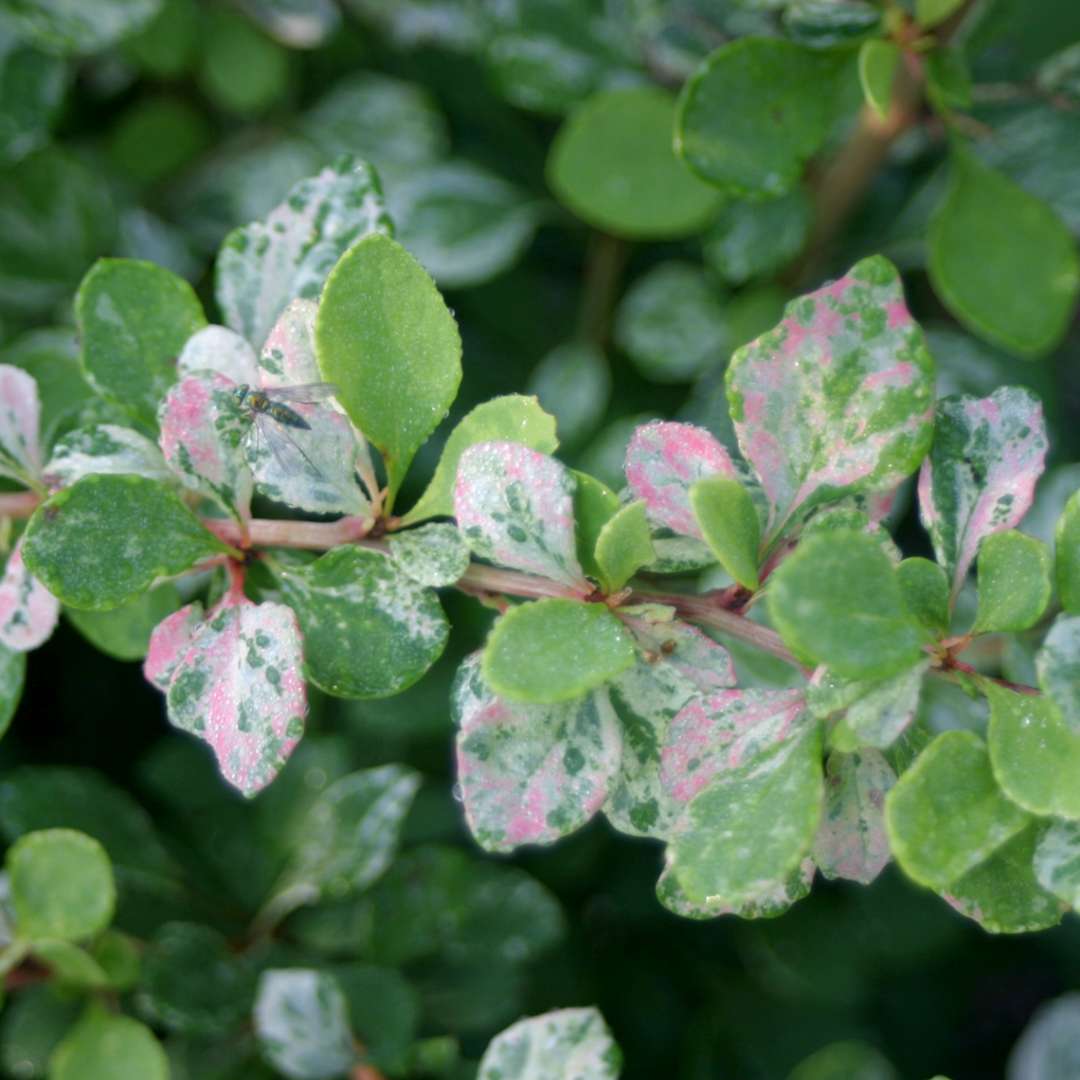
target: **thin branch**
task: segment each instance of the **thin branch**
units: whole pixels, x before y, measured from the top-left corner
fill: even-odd
[[[29,517],[42,499],[37,492],[29,490],[11,493],[0,493],[0,517],[22,518]]]
[[[579,324],[579,336],[603,349],[607,345],[610,335],[611,319],[618,292],[621,275],[629,254],[629,248],[626,242],[604,233],[593,233],[590,237],[586,260]]]

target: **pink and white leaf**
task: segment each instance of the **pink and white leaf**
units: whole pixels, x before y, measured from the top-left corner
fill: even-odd
[[[171,388],[160,408],[161,446],[165,461],[184,486],[214,501],[230,516],[242,523],[249,519],[253,482],[244,451],[244,441],[252,426],[251,417],[238,400],[235,383],[224,375],[212,373],[184,378]]]
[[[697,481],[712,475],[738,476],[727,450],[707,431],[690,424],[671,422],[654,422],[637,428],[630,439],[625,456],[625,473],[629,487],[635,498],[645,500],[648,517],[657,525],[665,527],[680,535],[703,539],[690,504],[689,489]]]
[[[187,340],[177,362],[178,377],[182,379],[191,375],[204,375],[209,372],[220,374],[239,385],[257,385],[259,381],[259,368],[255,351],[245,338],[229,328],[218,325],[209,325],[196,332]]]
[[[474,553],[498,565],[533,574],[558,582],[579,595],[587,595],[591,590],[576,556],[573,499],[576,483],[571,472],[555,459],[513,442],[486,442],[469,447],[460,457],[454,495],[455,516],[462,534]]]
[[[862,749],[850,754],[834,753],[830,756],[826,771],[825,802],[822,819],[813,848],[813,857],[825,877],[830,879],[841,878],[868,885],[879,875],[890,859],[890,848],[885,826],[884,813],[885,797],[896,781],[895,773],[881,752],[873,749]]]
[[[37,648],[51,636],[59,617],[60,603],[26,568],[22,556],[22,538],[20,537],[9,557],[0,584],[0,644],[15,652],[25,652]]]
[[[770,506],[765,540],[768,545],[815,506],[858,492],[888,490],[917,468],[931,443],[933,411],[933,364],[921,331],[908,314],[898,273],[884,257],[876,256],[858,262],[846,276],[790,303],[779,326],[735,352],[726,378],[729,404],[741,451],[758,476]]]
[[[179,609],[157,624],[151,635],[143,667],[144,677],[161,691],[167,690],[177,667],[190,648],[203,623],[203,608],[201,603],[195,602]]]
[[[297,618],[289,606],[271,602],[255,604],[234,589],[194,627],[188,609],[170,617],[148,656],[149,675],[159,683],[171,669],[166,698],[170,723],[205,740],[212,747],[225,780],[250,797],[274,780],[302,735],[307,707],[305,684],[301,673],[302,643]]]
[[[1041,402],[1025,388],[1000,387],[987,398],[958,396],[941,399],[937,407],[935,443],[919,475],[918,495],[921,518],[931,537],[936,555],[950,576],[954,598],[959,590],[975,557],[982,538],[1017,526],[1032,504],[1035,485],[1043,470],[1048,443]]]
[[[0,363],[0,475],[9,477],[23,484],[29,484],[39,479],[42,468],[42,454],[39,440],[40,406],[37,383],[30,374],[15,366]]]
[[[260,351],[258,362],[259,382],[263,388],[303,385],[323,381],[317,361],[314,342],[314,328],[318,305],[312,300],[297,299],[290,302],[276,321]]]
[[[573,701],[552,705],[525,705],[506,701],[494,695],[483,680],[478,653],[469,657],[459,670],[450,705],[458,727],[456,746],[458,782],[470,831],[480,846],[489,851],[510,851],[522,845],[552,843],[585,824],[603,805],[618,767],[623,737],[606,691],[600,690]]]
[[[134,429],[112,424],[99,424],[74,430],[63,436],[54,446],[52,457],[43,471],[43,480],[51,490],[70,486],[84,476],[94,474],[135,474],[172,483],[175,479],[156,443]]]

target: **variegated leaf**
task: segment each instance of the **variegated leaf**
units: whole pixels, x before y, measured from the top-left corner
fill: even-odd
[[[470,560],[469,550],[456,526],[450,523],[436,522],[394,534],[389,539],[390,556],[406,575],[420,584],[435,587],[448,586],[459,580],[468,568]]]
[[[317,298],[331,269],[350,246],[363,236],[373,232],[392,233],[392,227],[385,209],[377,176],[368,164],[346,156],[316,175],[298,182],[265,222],[255,222],[232,231],[223,243],[216,266],[216,296],[228,326],[242,334],[254,347],[261,347],[289,300]]]
[[[1075,909],[1080,909],[1080,822],[1055,819],[1039,840],[1035,852],[1033,863],[1036,878],[1041,886]]]
[[[920,472],[918,490],[920,517],[930,534],[938,560],[949,574],[953,599],[960,590],[983,537],[1016,527],[1032,503],[1035,484],[1042,472],[1048,444],[1041,404],[1030,391],[1019,387],[1001,387],[985,399],[957,395],[938,401],[934,445]]]
[[[870,885],[889,861],[890,851],[884,820],[884,798],[897,779],[895,773],[880,751],[869,749],[848,754],[832,753],[827,764],[823,818],[813,848],[814,860],[826,878],[842,878]]]
[[[1036,665],[1040,686],[1059,708],[1062,718],[1071,731],[1080,735],[1080,616],[1061,614],[1054,621],[1036,656]]]
[[[690,504],[689,489],[697,481],[712,475],[738,476],[726,449],[708,432],[690,424],[671,422],[654,422],[636,429],[627,447],[625,462],[625,472],[628,485],[635,498],[644,500],[651,521],[680,535],[702,540],[702,534]]]
[[[315,353],[314,328],[318,307],[314,300],[294,299],[283,310],[262,346],[258,360],[258,381],[263,388],[292,386],[321,382],[322,378]]]
[[[809,894],[816,869],[813,859],[808,857],[781,879],[764,885],[757,894],[735,906],[719,898],[695,902],[688,899],[673,871],[673,865],[669,858],[657,884],[657,898],[669,910],[682,917],[700,920],[715,918],[727,914],[734,914],[746,919],[773,918],[783,913],[795,903]]]
[[[70,486],[84,476],[92,474],[135,474],[158,480],[173,481],[173,476],[158,446],[151,440],[134,429],[112,424],[99,424],[70,431],[55,444],[52,457],[43,471],[43,480],[51,490]]]
[[[290,607],[276,603],[254,604],[235,587],[196,625],[189,607],[166,619],[153,633],[145,667],[151,679],[158,684],[168,680],[167,709],[171,723],[204,739],[212,747],[225,780],[250,797],[273,780],[302,736],[306,709],[306,689],[301,673],[302,654],[300,628]]]
[[[457,727],[457,773],[468,825],[477,842],[488,851],[509,851],[521,845],[551,843],[585,824],[604,803],[620,759],[621,739],[618,723],[605,690],[596,691],[573,701],[551,705],[529,705],[507,702],[491,693],[481,674],[479,653],[471,655],[459,669],[450,703]]]
[[[480,1064],[477,1080],[617,1080],[620,1071],[621,1055],[601,1015],[595,1007],[561,1009],[521,1020],[499,1034],[488,1047]]]
[[[21,483],[29,485],[39,480],[42,468],[41,449],[39,440],[40,406],[37,384],[33,377],[21,369],[8,364],[0,364],[0,476],[7,476]]]
[[[583,596],[592,592],[576,556],[573,499],[576,483],[571,471],[552,458],[513,442],[488,442],[474,445],[462,454],[458,468],[454,499],[455,517],[466,541],[476,554],[497,564],[550,579]]]
[[[727,374],[728,399],[741,451],[757,474],[771,506],[765,540],[768,545],[815,506],[857,492],[889,489],[918,466],[932,440],[933,364],[921,331],[908,314],[897,270],[881,255],[859,261],[844,277],[790,303],[779,326],[735,352]]]
[[[172,387],[159,410],[162,451],[166,462],[185,487],[213,500],[230,516],[242,523],[249,519],[253,480],[244,452],[244,441],[251,428],[251,419],[238,398],[236,385],[224,375],[206,372],[203,376],[189,376]]]
[[[44,643],[51,635],[59,618],[60,602],[26,569],[22,556],[22,538],[20,537],[9,557],[0,584],[0,645],[17,652],[29,651]]]
[[[177,373],[179,378],[213,372],[223,375],[239,385],[259,383],[259,370],[255,349],[247,340],[235,331],[221,325],[209,325],[196,332],[186,342],[177,361]]]

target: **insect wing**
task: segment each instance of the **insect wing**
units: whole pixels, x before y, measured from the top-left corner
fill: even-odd
[[[324,401],[334,396],[337,392],[336,384],[320,382],[292,386],[265,388],[262,391],[269,400],[283,402],[306,403],[312,404]]]
[[[256,445],[255,456],[259,457],[262,444],[266,446],[281,474],[293,474],[299,472],[305,472],[316,478],[321,479],[323,475],[321,471],[285,428],[266,414],[258,414],[255,418]],[[257,473],[264,474],[266,470],[258,469]]]

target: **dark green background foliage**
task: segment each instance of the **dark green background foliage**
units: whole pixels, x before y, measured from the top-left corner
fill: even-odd
[[[1080,453],[1080,338],[1069,261],[1080,226],[1080,57],[1054,56],[1080,35],[1076,0],[976,0],[953,54],[932,62],[932,109],[925,105],[838,215],[813,204],[826,162],[848,144],[859,103],[857,44],[912,4],[767,0],[398,0],[293,5],[310,16],[311,41],[275,41],[287,3],[171,0],[145,28],[104,45],[85,26],[37,31],[42,52],[16,43],[37,4],[0,0],[0,358],[40,377],[47,438],[73,425],[86,396],[77,375],[56,376],[74,351],[72,294],[98,255],[152,259],[188,279],[212,313],[211,257],[228,230],[268,213],[295,182],[350,151],[378,167],[399,239],[434,275],[461,328],[464,378],[448,422],[420,451],[397,502],[410,507],[430,476],[447,430],[472,406],[497,394],[534,391],[559,421],[562,459],[619,488],[623,448],[633,424],[663,416],[699,423],[731,443],[722,372],[732,350],[775,324],[785,301],[877,251],[901,267],[912,313],[927,329],[942,392],[988,393],[1005,382],[1034,388],[1046,406],[1052,458],[1027,530],[1045,537],[1077,482]],[[34,829],[67,825],[101,840],[118,879],[115,928],[146,942],[142,980],[122,1001],[161,1035],[177,1078],[228,1080],[280,1075],[259,1059],[248,1023],[256,978],[265,967],[316,967],[338,974],[355,1030],[389,1076],[468,1076],[492,1036],[520,1016],[572,1005],[598,1005],[623,1051],[625,1078],[783,1078],[814,1050],[848,1038],[875,1046],[903,1077],[992,1078],[1039,1004],[1080,986],[1080,924],[1074,915],[1039,936],[991,937],[889,868],[871,888],[816,881],[812,895],[777,920],[679,920],[654,899],[659,848],[618,836],[599,819],[559,845],[496,860],[470,841],[454,791],[449,685],[456,664],[485,639],[492,613],[458,594],[443,598],[453,631],[446,655],[420,684],[387,701],[339,701],[314,691],[306,738],[279,779],[251,802],[224,787],[206,748],[167,726],[161,699],[136,666],[96,652],[67,621],[30,662],[23,704],[0,748],[0,832],[7,843]],[[394,865],[357,900],[323,900],[289,916],[271,939],[251,940],[249,926],[304,834],[313,797],[338,776],[393,762],[423,776]],[[0,1072],[42,1077],[49,1049],[79,1009],[37,984],[12,992],[0,1017]],[[586,99],[623,86],[648,120],[638,125],[603,98],[574,121],[588,140],[590,122],[643,169],[610,192],[567,147],[563,118]],[[734,93],[698,66],[718,45],[755,34],[847,51],[810,54],[804,83],[780,43],[739,63],[765,80]],[[923,716],[935,730],[983,723],[974,700],[929,686]],[[782,132],[781,109],[800,132],[794,159],[766,157],[771,179],[754,178],[743,148]],[[693,174],[649,134],[695,69],[677,125]],[[913,509],[902,505],[894,532],[906,555],[930,554]],[[1020,638],[1005,668],[1030,683],[1030,650]],[[720,134],[692,118],[724,111],[740,121]],[[963,198],[989,166],[996,186]],[[854,1073],[804,1069],[801,1080]],[[821,152],[804,185],[801,163]],[[759,658],[762,683],[778,676]]]

